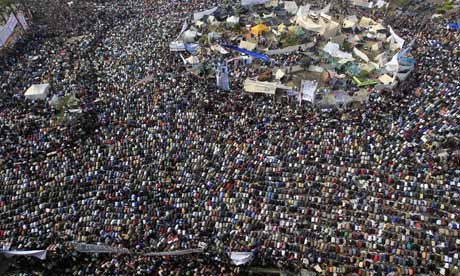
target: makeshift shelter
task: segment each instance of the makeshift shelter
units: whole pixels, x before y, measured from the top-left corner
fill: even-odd
[[[278,26],[278,32],[283,33],[283,32],[287,32],[289,31],[288,27],[284,24],[283,23],[279,25]]]
[[[259,36],[265,32],[268,32],[269,30],[269,28],[264,24],[261,23],[251,28],[251,33],[256,36]]]
[[[320,17],[316,22],[309,16],[305,16],[301,17],[297,17],[297,19],[296,23],[303,28],[310,31],[317,33],[326,38],[332,37],[332,36],[336,35],[339,30],[340,26],[340,24],[332,20],[330,20],[326,18]]]
[[[192,64],[190,65],[195,65],[200,63],[199,59],[197,58],[199,57],[193,56],[188,57],[190,58],[185,59],[187,63]]]
[[[291,14],[296,14],[299,8],[298,7],[295,1],[286,1],[285,0],[284,5],[285,10]]]
[[[331,56],[335,58],[344,59],[348,59],[353,60],[352,54],[350,53],[344,52],[340,50],[340,46],[336,43],[328,42],[323,49],[323,51],[327,53]]]
[[[365,53],[356,48],[353,48],[353,54],[354,54],[365,62],[369,62],[369,59]]]
[[[26,99],[31,100],[42,100],[46,99],[46,98],[49,93],[50,85],[48,84],[33,84],[27,89],[24,95]]]
[[[249,79],[244,80],[244,89],[246,92],[255,93],[261,93],[265,94],[274,95],[276,94],[276,89],[281,89],[288,90],[292,89],[291,87],[283,85],[280,83],[267,82],[261,81],[257,81]]]
[[[252,51],[256,48],[257,44],[255,43],[250,42],[242,40],[239,45],[239,48],[245,49],[251,51]]]
[[[221,34],[220,34],[216,32],[210,32],[209,34],[208,32],[207,38],[209,43],[211,44],[217,41],[222,37]]]
[[[344,20],[342,26],[345,29],[351,29],[355,27],[359,20],[358,19],[356,15],[350,15],[352,16],[347,16]]]
[[[200,21],[196,21],[195,24],[198,28],[202,28],[206,23],[202,21],[198,20]]]
[[[226,23],[233,26],[239,24],[240,18],[236,16],[233,16],[229,17],[226,19]]]
[[[195,42],[196,38],[198,34],[196,31],[188,30],[182,34],[183,41],[186,43]]]

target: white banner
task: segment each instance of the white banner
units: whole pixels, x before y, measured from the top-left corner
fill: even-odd
[[[193,18],[193,22],[195,22],[201,19],[205,16],[213,14],[217,9],[217,7],[214,7],[214,8],[200,12],[198,12],[194,13]]]
[[[11,13],[6,25],[2,27],[0,27],[0,46],[2,46],[6,43],[8,39],[14,31],[15,28],[18,22],[16,18],[13,13]]]
[[[250,252],[231,252],[230,255],[230,257],[233,263],[238,266],[241,265],[245,264],[253,260],[253,254]]]
[[[74,243],[74,247],[76,251],[83,253],[105,253],[126,254],[131,254],[129,250],[126,248],[121,248],[113,247],[105,245],[97,245],[82,243]]]
[[[135,84],[134,83],[134,87],[144,83],[153,81],[154,77],[154,74],[151,74],[147,76],[140,80]]]
[[[176,39],[176,42],[182,34],[182,33],[186,31],[188,27],[188,25],[187,21],[184,21],[183,26],[182,24],[182,28],[179,34]]]
[[[28,25],[26,21],[25,17],[22,11],[19,11],[17,15],[17,18],[19,22],[25,31],[26,30],[28,29]]]
[[[14,14],[12,13],[11,13],[6,25],[6,27],[10,30],[11,34],[14,30],[18,22]]]
[[[301,94],[302,100],[308,101],[314,104],[315,97],[315,93],[317,86],[318,85],[316,81],[308,81],[302,80],[301,85],[301,89],[302,93]]]
[[[229,83],[228,72],[228,68],[226,64],[220,64],[216,71],[216,86],[223,90],[228,91],[230,90]]]
[[[5,255],[6,257],[21,256],[30,256],[35,257],[41,260],[45,260],[46,258],[46,250],[32,250],[28,251],[0,251],[0,253]]]
[[[403,49],[402,48],[405,42],[405,40],[397,35],[394,31],[391,26],[389,26],[389,30],[391,34],[391,35],[388,39],[388,41],[390,41],[394,42],[399,49]]]
[[[268,2],[270,2],[270,0],[241,0],[241,5],[244,6],[250,6],[255,5],[264,4]]]
[[[144,254],[144,256],[177,256],[190,254],[195,253],[201,253],[203,252],[203,248],[193,248],[195,249],[190,249],[173,251],[157,252],[153,252]]]
[[[4,43],[5,44],[9,37],[9,31],[7,27],[5,26],[0,26],[0,47],[3,47]]]

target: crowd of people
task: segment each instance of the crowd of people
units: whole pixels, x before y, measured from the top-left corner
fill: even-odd
[[[359,108],[321,110],[308,105],[274,104],[271,98],[244,93],[236,78],[246,70],[233,68],[231,92],[218,91],[213,81],[198,78],[185,70],[179,55],[169,52],[168,43],[176,38],[185,17],[222,1],[173,1],[97,1],[98,9],[70,7],[71,17],[85,23],[73,33],[78,39],[47,35],[43,26],[15,46],[14,51],[4,58],[0,70],[0,244],[16,250],[52,249],[45,261],[20,257],[11,269],[29,268],[50,275],[242,275],[250,268],[232,265],[229,252],[250,252],[254,255],[253,266],[278,267],[288,272],[323,271],[330,275],[423,275],[455,275],[460,272],[460,161],[459,148],[460,32],[444,28],[454,17],[447,16],[426,22],[417,17],[419,6],[410,6],[396,14],[373,14],[391,22],[396,18],[401,23],[393,26],[408,41],[417,37],[412,55],[418,60],[411,78],[391,92],[373,92],[368,103]],[[24,99],[23,93],[32,83],[49,82],[55,95],[77,94],[85,117],[78,123],[60,123],[49,102],[31,102]],[[133,254],[86,254],[75,252],[72,241],[128,248]],[[144,253],[196,248],[204,244],[204,253],[173,257],[146,257]],[[347,1],[333,1],[333,11],[364,12],[352,9]],[[140,79],[153,74],[153,81],[136,85]],[[325,1],[307,1],[323,7]],[[423,6],[423,12],[432,12],[432,6]]]

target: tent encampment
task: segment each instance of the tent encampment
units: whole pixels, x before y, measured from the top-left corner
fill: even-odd
[[[50,85],[46,83],[47,84],[35,84],[30,86],[26,91],[24,95],[26,99],[31,100],[42,100],[46,99],[47,95],[48,95],[50,87]]]

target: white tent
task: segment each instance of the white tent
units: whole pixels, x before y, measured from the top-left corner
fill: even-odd
[[[241,48],[245,49],[249,51],[253,51],[257,46],[257,44],[255,43],[250,42],[242,40],[239,45],[239,48]]]
[[[386,40],[390,42],[390,48],[393,50],[398,49],[396,48],[402,49],[405,42],[405,40],[397,35],[393,30],[391,26],[389,26],[389,30],[391,34],[389,38]]]
[[[297,21],[296,23],[303,28],[307,30],[315,32],[327,38],[331,37],[337,34],[338,31],[340,27],[340,24],[334,21],[323,18],[325,16],[321,16],[315,23],[309,16],[303,16],[301,17],[297,17]]]
[[[199,64],[200,62],[198,58],[199,57],[193,56],[188,57],[190,58],[185,59],[187,63],[194,65]]]
[[[351,15],[346,17],[343,22],[342,27],[347,29],[350,28],[354,28],[358,22],[359,20],[356,15]]]
[[[31,85],[26,91],[24,95],[26,99],[31,100],[45,100],[49,92],[50,86],[49,84],[33,84],[35,85]]]
[[[239,17],[235,16],[230,16],[232,17],[228,17],[226,20],[227,23],[231,25],[235,25],[239,23],[239,19],[240,21]]]
[[[296,14],[299,8],[298,7],[295,1],[285,1],[284,4],[285,4],[284,6],[285,10],[291,14]]]
[[[247,78],[244,82],[244,89],[246,92],[255,93],[260,93],[274,95],[276,92],[276,88],[280,89],[289,90],[293,88],[279,83],[269,82],[259,81],[248,79]]]
[[[369,63],[369,59],[366,54],[355,47],[354,49],[353,47],[353,54],[354,54],[361,59],[367,63],[368,61]]]
[[[340,50],[340,46],[336,43],[328,42],[323,49],[323,51],[324,51],[333,57],[341,59],[353,59],[352,54],[350,53],[344,52]]]
[[[189,43],[189,42],[193,42],[195,41],[198,34],[196,31],[188,30],[186,31],[182,34],[182,39],[183,37],[184,42]]]

